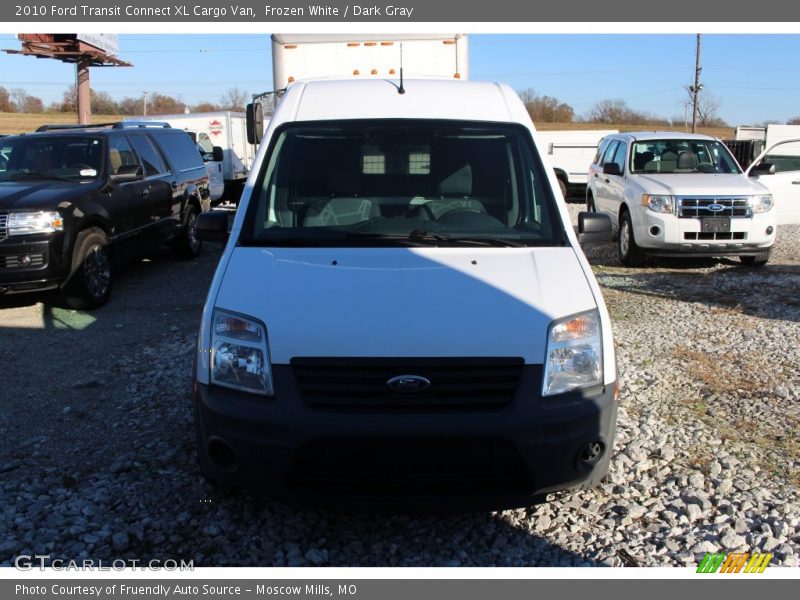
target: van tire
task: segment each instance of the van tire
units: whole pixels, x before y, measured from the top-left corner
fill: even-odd
[[[88,310],[98,308],[106,303],[110,296],[113,279],[113,272],[109,250],[109,243],[106,235],[100,228],[90,228],[79,232],[74,245],[70,275],[62,288],[62,295],[67,305],[75,310]]]
[[[740,256],[739,258],[740,262],[744,265],[756,267],[764,266],[770,260],[772,248],[771,247],[765,251],[753,256]]]
[[[620,262],[627,267],[640,267],[644,265],[646,261],[646,257],[640,248],[636,243],[630,213],[626,210],[621,213],[618,246]]]
[[[199,240],[197,232],[197,219],[200,211],[195,204],[189,204],[186,208],[183,226],[181,232],[175,242],[174,249],[177,256],[186,259],[192,259],[197,257],[201,254],[202,248],[202,242]]]

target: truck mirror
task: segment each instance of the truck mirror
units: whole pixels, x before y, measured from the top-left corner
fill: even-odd
[[[613,162],[608,162],[603,165],[603,173],[609,175],[621,176],[622,174],[620,168],[618,164]]]
[[[216,162],[222,162],[224,159],[224,155],[222,147],[218,146],[213,146],[212,151],[212,160]]]
[[[750,172],[750,176],[767,175],[771,175],[776,173],[776,169],[775,164],[762,162],[756,165],[752,168]]]
[[[246,126],[248,143],[255,145],[259,143],[263,136],[263,106],[258,102],[248,104],[246,108]]]
[[[602,243],[612,241],[612,223],[609,215],[590,212],[580,212],[578,216],[578,239],[580,243]]]
[[[197,218],[197,234],[200,240],[209,242],[226,243],[229,235],[228,228],[228,211],[213,210],[201,213]]]

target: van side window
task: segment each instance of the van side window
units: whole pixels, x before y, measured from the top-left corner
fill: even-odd
[[[109,174],[114,175],[118,172],[119,168],[125,166],[137,166],[140,164],[127,138],[120,136],[109,139]]]
[[[145,177],[156,176],[165,173],[167,170],[163,160],[156,150],[147,136],[141,135],[131,136],[131,143],[141,158],[144,169]]]

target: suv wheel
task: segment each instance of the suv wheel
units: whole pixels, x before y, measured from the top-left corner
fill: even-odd
[[[200,211],[193,205],[189,205],[186,210],[186,214],[182,231],[177,240],[176,239],[175,250],[179,257],[190,259],[198,257],[202,249],[202,243],[198,237],[197,228],[197,219]]]
[[[739,258],[742,264],[750,266],[762,266],[766,264],[769,260],[771,255],[772,248],[770,248],[763,252],[753,256],[740,256]]]
[[[80,232],[77,237],[73,253],[71,274],[62,291],[65,301],[71,308],[83,310],[97,308],[106,303],[110,295],[112,283],[112,270],[107,237],[100,229],[92,228]]]
[[[622,215],[620,225],[618,245],[619,255],[620,260],[623,265],[629,267],[638,267],[644,265],[646,258],[644,254],[635,241],[632,223],[629,212],[625,211]]]

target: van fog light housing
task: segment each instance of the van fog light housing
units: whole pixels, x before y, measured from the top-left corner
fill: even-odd
[[[591,311],[556,321],[550,327],[545,363],[542,394],[546,396],[562,393],[567,391],[601,384],[603,368],[600,318],[597,310]]]

